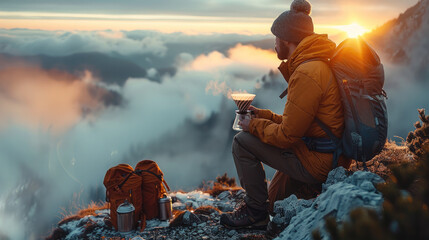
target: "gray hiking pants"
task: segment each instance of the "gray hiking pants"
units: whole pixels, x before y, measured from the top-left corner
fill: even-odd
[[[279,179],[284,178],[285,174],[294,179],[304,183],[313,184],[320,183],[310,175],[292,151],[278,148],[274,146],[264,143],[255,136],[247,132],[240,132],[233,138],[232,151],[234,160],[241,186],[246,190],[246,194],[245,201],[250,207],[263,210],[267,208],[268,193],[267,184],[265,173],[262,162],[277,170],[272,183],[279,182]],[[279,191],[284,191],[279,189],[272,189],[275,187],[284,186],[284,184],[270,184],[270,191],[274,194]]]

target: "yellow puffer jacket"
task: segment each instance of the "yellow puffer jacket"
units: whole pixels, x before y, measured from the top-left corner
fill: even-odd
[[[328,137],[315,121],[315,116],[326,124],[337,137],[341,137],[344,127],[344,119],[340,93],[337,84],[327,63],[320,61],[305,61],[313,59],[329,59],[337,46],[324,35],[314,34],[303,39],[288,61],[281,64],[279,69],[288,83],[288,93],[283,115],[279,115],[267,110],[259,111],[257,118],[252,119],[249,126],[249,132],[257,137],[263,142],[280,148],[293,150],[308,172],[316,179],[322,182],[326,180],[328,174],[332,167],[333,154],[310,151],[305,144],[301,137]],[[338,164],[346,167],[350,166],[350,161],[341,156]]]

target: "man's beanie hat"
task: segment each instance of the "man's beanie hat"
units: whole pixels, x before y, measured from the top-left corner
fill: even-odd
[[[286,11],[279,15],[273,23],[271,28],[271,32],[277,37],[285,41],[292,42],[299,42],[306,37],[314,33],[314,28],[311,16],[309,16],[311,12],[311,5],[308,1],[304,0],[294,0],[292,3],[289,11]]]

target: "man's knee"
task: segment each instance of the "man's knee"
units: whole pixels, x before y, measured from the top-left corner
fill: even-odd
[[[233,154],[237,154],[238,150],[238,149],[240,146],[238,142],[238,138],[239,138],[238,136],[241,132],[237,134],[236,134],[233,139],[232,146],[232,152]]]
[[[256,137],[247,132],[240,132],[236,134],[233,139],[233,142],[236,142],[242,145],[246,145],[248,141],[249,143],[253,137],[254,138]]]
[[[239,132],[234,136],[232,146],[232,151],[233,153],[237,153],[239,150],[239,149],[244,147],[245,145],[246,139],[247,139],[252,135],[246,132]]]

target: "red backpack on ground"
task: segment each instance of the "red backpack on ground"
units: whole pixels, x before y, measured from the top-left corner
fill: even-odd
[[[120,164],[109,169],[106,174],[103,182],[106,188],[106,201],[110,203],[110,216],[112,224],[116,230],[118,229],[117,222],[117,207],[126,200],[133,204],[135,208],[134,222],[136,228],[138,221],[141,221],[140,226],[140,231],[143,231],[146,225],[146,220],[148,220],[159,217],[159,199],[167,192],[163,185],[164,183],[168,191],[170,190],[163,177],[163,173],[155,161],[149,160],[141,160],[136,166],[135,171],[129,164]]]
[[[143,160],[136,165],[135,172],[141,175],[142,179],[141,189],[143,206],[142,207],[143,212],[147,220],[159,217],[159,200],[163,195],[167,193],[166,189],[164,187],[163,182],[168,191],[170,191],[168,186],[163,177],[163,173],[157,164],[157,163],[151,160]]]
[[[133,168],[127,164],[120,164],[116,166],[109,169],[106,174],[103,183],[106,188],[106,201],[110,203],[110,216],[112,225],[118,230],[117,221],[117,213],[116,211],[119,205],[123,203],[126,199],[135,206],[134,224],[134,228],[137,227],[138,220],[142,220],[142,211],[141,211],[143,203],[142,198],[142,193],[141,189],[142,177],[135,173]],[[144,224],[144,220],[140,222]],[[142,226],[139,227],[142,229]]]

